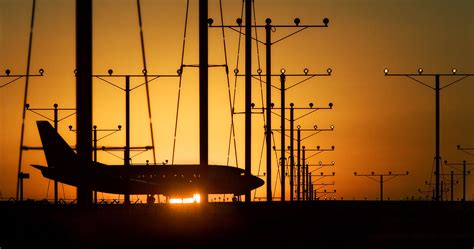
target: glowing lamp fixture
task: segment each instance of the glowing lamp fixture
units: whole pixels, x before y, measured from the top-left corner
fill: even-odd
[[[388,75],[389,71],[389,69],[387,68],[384,69],[384,74],[387,75]]]
[[[452,72],[454,76],[457,72],[457,69],[455,68],[454,69],[453,67]]]
[[[423,69],[421,68],[420,69],[419,67],[418,72],[420,75],[423,73]]]

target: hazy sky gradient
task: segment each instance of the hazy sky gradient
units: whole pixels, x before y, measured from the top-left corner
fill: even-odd
[[[335,132],[321,133],[306,141],[304,145],[311,148],[336,146],[336,151],[323,153],[310,159],[310,163],[336,161],[336,166],[322,171],[326,173],[336,172],[336,177],[323,179],[325,183],[336,181],[334,197],[375,199],[378,195],[378,185],[368,179],[353,176],[353,172],[368,173],[372,171],[379,173],[410,171],[410,175],[392,180],[384,186],[385,196],[394,199],[410,196],[419,197],[418,188],[426,189],[424,182],[430,178],[435,150],[434,123],[434,91],[404,77],[384,77],[383,70],[386,66],[394,73],[415,73],[420,66],[427,73],[450,73],[453,66],[461,73],[474,73],[474,2],[469,0],[443,1],[362,0],[314,1],[309,0],[285,1],[256,0],[257,24],[263,24],[266,17],[272,18],[274,24],[292,24],[295,17],[299,17],[303,24],[321,24],[324,17],[330,18],[329,28],[309,29],[273,46],[272,71],[277,74],[282,67],[289,73],[301,73],[305,67],[316,73],[324,73],[328,67],[333,69],[333,76],[313,79],[287,92],[287,104],[325,106],[332,101],[335,110],[318,112],[298,122],[303,128],[336,126]],[[31,67],[32,72],[45,68],[45,77],[30,79],[28,102],[33,108],[52,107],[55,102],[62,107],[75,107],[75,19],[74,0],[37,0]],[[118,74],[139,74],[143,68],[141,55],[136,0],[94,0],[94,74],[105,74],[110,67]],[[174,74],[180,65],[184,25],[185,1],[164,1],[142,0],[142,10],[148,72],[154,74]],[[474,148],[474,78],[470,77],[442,91],[441,96],[441,159],[457,162],[464,160],[473,162],[474,158],[456,149],[456,144]],[[24,79],[0,89],[0,190],[4,197],[14,196],[20,134]],[[32,0],[0,0],[0,74],[8,68],[14,73],[25,74]],[[195,163],[199,162],[198,97],[197,68],[184,70],[175,163]],[[157,162],[171,160],[178,85],[178,79],[161,79],[150,83]],[[225,71],[221,68],[210,68],[210,164],[226,164],[230,124],[228,92]],[[94,123],[100,128],[112,128],[124,123],[124,92],[94,79]],[[150,144],[144,87],[132,92],[132,145],[141,146]],[[45,164],[42,151],[24,151],[23,170],[32,174],[25,184],[25,197],[43,199],[46,195],[48,182],[28,164]],[[197,1],[191,1],[184,64],[198,64]],[[265,167],[263,158],[260,173],[258,169],[263,138],[263,118],[259,115],[253,115],[253,174],[263,174]],[[221,29],[210,29],[210,64],[224,64],[224,55]],[[244,155],[244,116],[235,115],[238,166],[243,167]],[[40,117],[28,111],[26,121],[25,145],[40,145],[35,123]],[[224,24],[233,24],[240,15],[242,1],[223,0]],[[230,71],[236,68],[238,33],[226,29],[227,52]],[[76,135],[66,127],[75,124],[75,118],[60,122],[60,133],[73,145]],[[237,82],[235,111],[243,111],[244,89],[242,78]],[[101,141],[100,145],[117,146],[124,144],[124,131]],[[210,16],[216,25],[220,23],[219,1],[209,1]],[[98,161],[110,164],[119,164],[121,160],[102,152]],[[254,80],[253,101],[261,107],[260,84]],[[133,163],[142,163],[153,158],[148,152],[133,158]],[[272,35],[277,39],[286,35],[291,29],[278,29]],[[468,199],[474,198],[472,177],[468,178]],[[264,47],[259,44],[261,67],[265,70]],[[257,51],[254,43],[253,73],[258,69]],[[238,68],[244,73],[244,55],[242,46]],[[279,107],[279,92],[273,90],[274,104]],[[458,78],[442,77],[440,82],[444,85]],[[434,85],[434,77],[419,78],[428,84]],[[72,188],[66,187],[67,198],[74,198]],[[257,196],[265,196],[265,186],[257,190]],[[455,196],[460,197],[462,188],[459,184],[455,189]],[[233,152],[230,156],[230,165],[237,165]],[[274,116],[273,125],[279,127],[279,117]],[[264,29],[258,32],[259,39],[264,39]],[[279,148],[279,134],[275,132],[275,140]],[[231,74],[230,83],[233,92],[234,78]],[[298,79],[288,79],[289,85]],[[279,185],[275,195],[281,195]],[[277,172],[275,159],[273,173]],[[445,168],[444,173],[450,172],[451,168]],[[48,198],[53,197],[51,187]],[[1,77],[0,85],[7,80]]]

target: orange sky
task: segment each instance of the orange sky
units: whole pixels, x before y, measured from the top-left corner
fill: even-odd
[[[461,73],[473,73],[474,67],[474,3],[470,1],[386,1],[364,0],[313,1],[309,0],[287,1],[256,0],[257,22],[262,25],[267,17],[272,18],[274,24],[292,24],[295,17],[299,17],[303,24],[321,24],[324,17],[330,18],[329,28],[308,30],[273,46],[272,71],[277,74],[282,67],[289,73],[301,73],[305,67],[316,73],[324,73],[329,66],[333,69],[333,76],[311,80],[287,92],[287,103],[293,102],[298,106],[305,106],[312,101],[317,106],[325,106],[332,101],[335,110],[318,112],[298,122],[303,128],[336,126],[335,132],[321,133],[305,141],[307,147],[336,145],[336,151],[323,153],[311,159],[310,163],[336,161],[336,166],[323,172],[336,172],[336,177],[323,182],[336,181],[334,197],[375,199],[378,195],[378,185],[368,179],[353,176],[353,172],[367,173],[373,171],[382,173],[410,171],[410,175],[392,180],[384,186],[385,196],[394,199],[410,196],[419,197],[418,188],[425,188],[424,181],[429,179],[434,157],[434,92],[406,78],[384,77],[383,69],[388,66],[393,73],[415,73],[420,66],[427,73],[449,73],[454,66]],[[37,1],[31,64],[32,73],[44,67],[45,77],[30,79],[28,102],[34,108],[52,107],[55,102],[62,107],[75,107],[75,79],[73,73],[75,67],[74,0]],[[110,67],[118,74],[139,74],[142,69],[136,2],[129,0],[94,0],[94,74],[105,74]],[[179,68],[184,25],[185,1],[163,1],[141,0],[148,71],[153,74],[173,74]],[[473,157],[456,150],[456,144],[474,148],[474,103],[470,99],[474,90],[474,79],[470,77],[441,92],[441,154],[444,161],[474,161]],[[0,190],[4,199],[15,195],[15,188],[24,86],[25,80],[20,81],[0,89]],[[14,73],[25,73],[32,0],[0,0],[0,74],[8,68]],[[160,79],[150,84],[157,162],[171,160],[178,85],[178,79]],[[175,163],[198,163],[198,70],[187,68],[184,72]],[[226,77],[223,69],[213,67],[210,71],[210,164],[226,164],[230,124],[229,104]],[[124,123],[124,93],[98,80],[94,80],[94,123],[100,128],[112,128]],[[150,145],[146,106],[145,89],[141,87],[132,93],[132,146]],[[42,152],[25,151],[22,167],[32,176],[25,184],[25,197],[30,198],[45,198],[48,182],[28,164],[45,164]],[[185,58],[185,64],[198,64],[197,1],[191,1]],[[257,175],[263,136],[263,118],[255,114],[253,125],[253,173]],[[224,64],[224,56],[220,29],[210,29],[210,64]],[[244,154],[244,116],[235,115],[238,165],[243,168]],[[28,111],[26,121],[25,145],[40,145],[34,121],[42,118]],[[231,71],[236,67],[238,33],[226,30],[227,54]],[[225,0],[224,5],[224,23],[233,24],[240,15],[241,1]],[[76,135],[68,130],[67,125],[75,125],[75,118],[60,122],[60,132],[72,145]],[[100,145],[117,146],[125,144],[122,132],[101,141]],[[235,111],[243,111],[243,79],[238,79]],[[218,1],[210,1],[210,15],[216,24],[220,23]],[[103,163],[119,164],[121,160],[101,152],[98,159]],[[254,81],[253,102],[261,106],[260,85]],[[152,160],[151,152],[133,158],[133,164]],[[468,181],[468,199],[474,198],[473,183],[471,175]],[[279,29],[272,35],[277,39],[287,34],[288,30]],[[257,70],[257,55],[254,44],[253,72]],[[243,46],[238,69],[244,71]],[[72,188],[66,187],[66,198],[74,198]],[[260,58],[264,69],[264,48],[260,45]],[[273,91],[275,105],[279,106],[278,91]],[[265,196],[265,186],[257,190],[257,196]],[[236,165],[235,155],[231,153],[230,165]],[[279,118],[274,115],[273,124],[279,128]],[[455,191],[457,198],[462,194],[459,184]],[[440,78],[446,84],[456,78]],[[434,78],[426,77],[425,82],[432,84]],[[263,30],[258,34],[260,39],[264,38]],[[274,135],[279,147],[279,134]],[[279,185],[275,195],[281,195]],[[263,158],[260,174],[264,172]],[[47,197],[52,198],[52,187]],[[2,77],[0,85],[7,80]],[[235,78],[231,75],[232,86]]]

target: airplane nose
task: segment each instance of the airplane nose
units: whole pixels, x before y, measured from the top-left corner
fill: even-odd
[[[265,182],[261,179],[259,177],[253,176],[252,177],[251,181],[252,189],[255,189],[261,187]]]

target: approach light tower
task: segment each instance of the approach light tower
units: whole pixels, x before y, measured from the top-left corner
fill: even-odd
[[[55,131],[58,132],[58,123],[76,114],[76,112],[74,112],[60,119],[59,118],[59,111],[67,111],[71,112],[77,110],[74,108],[60,108],[59,109],[58,104],[54,103],[53,108],[30,108],[30,105],[27,103],[25,106],[26,110],[30,111],[48,120],[53,122]],[[58,205],[58,181],[54,179],[53,184],[54,194],[54,203]],[[43,111],[53,111],[53,119],[52,119],[47,116],[39,113]],[[41,147],[31,147],[25,146],[21,148],[25,150],[29,150],[44,149]],[[49,180],[48,182],[48,191],[49,189]]]
[[[281,107],[275,107],[273,102],[270,104],[271,110],[281,110],[280,114],[272,112],[272,114],[279,115],[281,119],[281,124],[280,129],[272,129],[272,132],[276,131],[281,133],[281,142],[279,151],[281,151],[280,163],[281,173],[281,200],[285,202],[285,196],[286,192],[285,187],[286,186],[285,179],[286,174],[285,170],[286,162],[286,153],[285,148],[286,132],[289,131],[290,145],[289,149],[290,151],[290,201],[293,201],[293,172],[294,160],[293,155],[294,145],[294,110],[308,110],[308,113],[301,116],[296,119],[302,118],[318,110],[332,109],[333,104],[329,103],[328,107],[314,107],[314,103],[309,103],[309,107],[294,107],[294,103],[290,103],[290,108],[286,107],[286,91],[291,89],[307,81],[312,78],[317,77],[331,76],[332,69],[328,68],[326,73],[309,73],[309,69],[305,68],[302,74],[287,74],[285,69],[280,70],[281,74],[269,75],[272,77],[280,77],[280,87],[272,86],[281,92]],[[288,86],[286,84],[286,77],[304,77],[303,79]],[[313,129],[308,130],[313,132],[312,136],[322,131],[333,131],[334,126],[331,126],[331,129],[318,129],[316,125]],[[290,112],[290,119],[286,119],[286,112],[289,108]],[[290,121],[290,129],[286,129],[286,121]],[[267,76],[265,75],[258,74],[250,76],[254,77]],[[265,108],[261,107],[262,111],[265,112]],[[254,103],[251,108],[255,108]]]
[[[107,74],[96,75],[92,75],[92,77],[96,78],[106,83],[111,86],[123,91],[125,94],[125,136],[124,159],[124,163],[125,167],[131,167],[130,162],[131,158],[130,153],[131,148],[130,143],[130,96],[132,91],[139,88],[143,86],[147,86],[148,83],[160,78],[166,78],[179,77],[179,75],[171,74],[148,74],[146,70],[142,70],[142,74],[127,74],[129,75],[121,74],[114,74],[114,71],[112,69],[108,69]],[[124,88],[113,82],[106,79],[110,79],[108,78],[123,79],[125,84]],[[145,79],[145,82],[138,84],[137,86],[131,87],[131,78],[140,79]],[[130,204],[130,196],[128,193],[124,193],[124,204]],[[152,145],[150,149],[154,149]],[[153,137],[151,140],[153,141]],[[153,134],[150,135],[153,136]]]
[[[435,138],[436,136],[435,150],[435,200],[438,201],[440,200],[440,167],[441,163],[440,146],[440,91],[474,74],[465,73],[463,74],[458,73],[456,68],[453,68],[451,74],[441,74],[443,73],[427,74],[423,73],[423,69],[419,68],[417,74],[391,74],[388,68],[385,68],[384,71],[385,76],[399,76],[406,77],[418,83],[435,91]],[[417,77],[435,77],[435,88],[417,79]],[[461,77],[442,87],[440,85],[440,76],[447,77]]]
[[[462,175],[463,179],[463,195],[462,200],[465,201],[466,199],[466,175],[469,175],[470,173],[471,172],[467,170],[466,166],[469,165],[471,166],[474,165],[474,163],[467,163],[464,159],[462,163],[448,163],[447,159],[446,161],[445,159],[445,165],[452,166],[462,166],[462,173],[460,174],[454,174],[455,175]],[[451,174],[452,176],[453,174],[453,172],[452,171]],[[452,182],[452,179],[451,180]]]
[[[380,201],[383,201],[383,183],[393,179],[394,178],[400,176],[406,176],[410,173],[407,171],[405,172],[407,173],[395,174],[389,171],[389,173],[387,174],[382,173],[376,174],[373,172],[370,173],[372,174],[357,174],[357,172],[354,172],[354,176],[364,176],[370,179],[379,183],[380,185]],[[386,177],[384,180],[384,176]]]
[[[245,5],[246,9],[246,22],[245,26],[246,44],[246,99],[245,103],[246,117],[246,162],[246,173],[250,173],[250,169],[247,165],[250,160],[250,141],[251,137],[250,126],[250,117],[251,113],[249,108],[250,106],[251,94],[250,90],[251,74],[251,48],[250,43],[252,38],[259,42],[265,44],[266,54],[266,71],[264,75],[262,75],[262,70],[258,69],[260,76],[266,76],[266,109],[265,113],[266,117],[265,136],[266,140],[266,178],[267,201],[272,202],[271,177],[272,166],[271,161],[272,140],[271,137],[272,132],[271,115],[271,99],[272,77],[271,58],[272,53],[271,46],[292,36],[308,28],[321,27],[328,28],[329,19],[324,17],[322,25],[300,25],[301,21],[299,18],[295,18],[294,21],[295,25],[274,25],[269,17],[265,19],[265,25],[251,25],[251,20],[252,6],[249,0]],[[298,30],[275,41],[272,41],[271,33],[275,32],[276,28],[298,28]],[[220,28],[229,28],[234,31],[241,34],[241,31],[237,29],[242,27],[242,19],[238,18],[236,21],[237,25],[222,25],[214,26],[212,18],[208,20],[209,27]],[[265,28],[265,41],[261,41],[251,36],[251,28]],[[283,193],[282,198],[283,202],[285,198]]]
[[[11,79],[9,81],[0,85],[0,89],[1,89],[9,85],[22,78],[26,78],[23,107],[22,114],[22,125],[20,139],[20,145],[18,165],[17,179],[16,194],[16,199],[22,201],[23,199],[23,180],[29,178],[29,174],[22,172],[22,157],[24,137],[24,126],[26,114],[27,97],[29,77],[42,77],[44,73],[44,69],[39,69],[39,74],[30,74],[29,71],[30,67],[28,62],[27,69],[27,74],[12,74],[10,69],[5,69],[5,75],[0,75],[0,79],[1,78]],[[30,34],[30,48],[29,54],[31,51],[31,47],[32,31]],[[33,19],[34,17],[34,3],[33,5]]]

